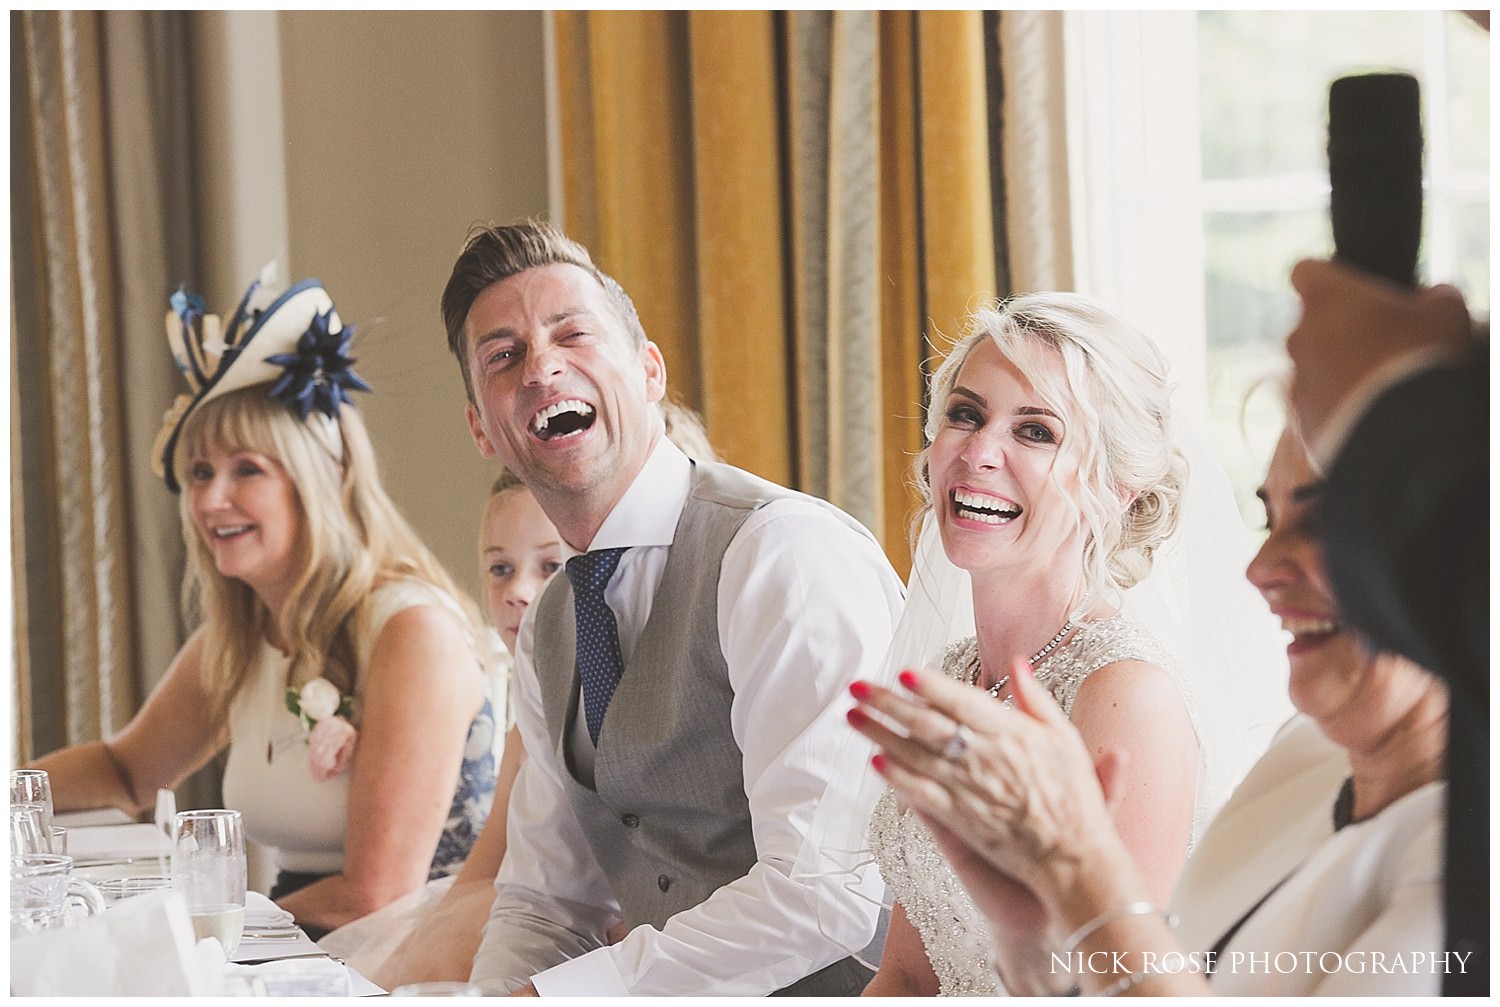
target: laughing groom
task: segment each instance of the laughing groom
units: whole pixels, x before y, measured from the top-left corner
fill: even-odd
[[[471,979],[490,990],[528,995],[853,995],[871,976],[850,954],[874,936],[878,892],[830,896],[791,870],[847,732],[842,716],[845,685],[878,670],[902,602],[901,584],[871,533],[840,510],[732,467],[690,460],[665,437],[658,404],[666,391],[666,367],[659,348],[647,339],[628,294],[595,266],[587,250],[545,224],[528,223],[474,231],[456,262],[441,301],[447,336],[466,382],[468,426],[482,455],[497,458],[524,481],[575,554],[534,604],[521,628],[515,667],[518,723],[528,756],[512,794],[507,854]],[[605,935],[622,921],[625,935],[612,945]]]

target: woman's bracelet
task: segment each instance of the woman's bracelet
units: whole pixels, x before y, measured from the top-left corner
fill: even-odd
[[[1063,956],[1070,956],[1085,939],[1107,924],[1131,916],[1157,914],[1162,915],[1169,927],[1176,927],[1177,921],[1175,916],[1147,901],[1132,901],[1103,913],[1086,923],[1071,934],[1063,944]]]
[[[1095,995],[1103,997],[1113,997],[1122,994],[1141,982],[1165,973],[1147,969],[1129,974],[1097,992]]]

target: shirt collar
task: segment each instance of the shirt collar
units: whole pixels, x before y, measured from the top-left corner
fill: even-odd
[[[670,546],[691,486],[692,462],[668,437],[663,436],[630,486],[599,528],[590,545],[591,550],[617,547]]]

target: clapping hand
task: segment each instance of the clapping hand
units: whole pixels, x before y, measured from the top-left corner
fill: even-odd
[[[1125,764],[1123,752],[1104,752],[1096,762],[1059,707],[1020,662],[1012,674],[1015,709],[1008,709],[976,688],[928,671],[903,671],[901,681],[909,696],[859,681],[850,688],[860,705],[849,712],[850,723],[880,748],[872,763],[888,783],[923,819],[975,901],[995,925],[1015,933],[1035,932],[1049,913],[1052,894],[1066,887],[1089,854],[1093,838],[1113,835],[1111,800],[1119,793]]]

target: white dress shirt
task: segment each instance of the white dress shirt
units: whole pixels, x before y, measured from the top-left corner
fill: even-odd
[[[757,861],[748,872],[694,907],[672,917],[663,930],[639,925],[617,945],[601,947],[606,926],[618,919],[618,905],[565,798],[550,749],[533,659],[532,612],[521,623],[515,669],[517,721],[528,757],[517,779],[509,811],[508,850],[496,881],[497,896],[472,973],[472,981],[509,992],[531,980],[542,995],[765,995],[865,947],[874,932],[879,894],[846,897],[848,911],[840,920],[818,919],[816,883],[789,876],[817,804],[830,783],[831,769],[847,735],[848,682],[877,673],[902,604],[902,586],[879,547],[814,502],[792,498],[775,500],[749,515],[724,554],[717,599],[718,629],[733,692],[730,727],[741,753]],[[604,595],[617,619],[622,652],[627,663],[647,620],[690,486],[691,462],[664,438],[590,544],[591,549],[629,546]],[[591,776],[593,757],[580,703],[570,742],[580,776]]]

